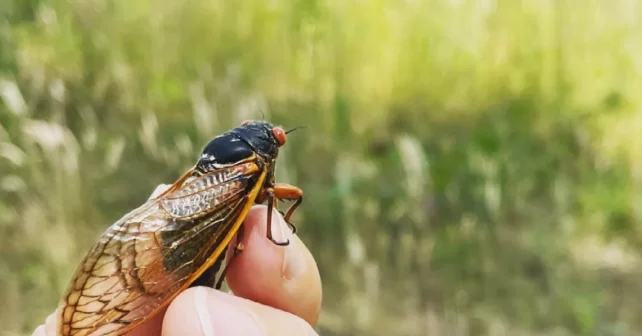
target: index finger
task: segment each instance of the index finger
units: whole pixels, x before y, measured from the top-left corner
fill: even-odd
[[[295,314],[308,322],[311,326],[315,326],[320,313],[322,294],[321,281],[317,265],[311,253],[297,236],[293,234],[281,215],[277,211],[273,211],[272,218],[272,235],[278,241],[290,240],[289,246],[279,246],[266,238],[267,220],[267,207],[261,205],[252,208],[245,221],[245,237],[243,241],[245,248],[233,261],[227,276],[228,285],[235,295]]]

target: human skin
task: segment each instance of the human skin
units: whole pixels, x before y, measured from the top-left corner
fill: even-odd
[[[267,206],[254,206],[250,211],[245,221],[244,251],[232,261],[226,280],[233,294],[219,291],[209,287],[192,287],[179,294],[165,310],[153,318],[127,334],[127,336],[158,335],[168,336],[173,335],[197,336],[228,335],[268,336],[277,335],[317,335],[313,328],[316,324],[320,313],[322,292],[319,272],[315,261],[310,252],[296,235],[292,235],[281,215],[277,211],[273,211],[273,237],[279,241],[290,239],[290,244],[285,247],[277,246],[266,238]],[[39,336],[56,336],[57,314],[53,312],[46,320],[45,324],[38,327],[33,334]],[[227,253],[228,261],[232,253],[230,248]],[[153,194],[159,193],[160,186]],[[236,245],[234,240],[229,247]]]

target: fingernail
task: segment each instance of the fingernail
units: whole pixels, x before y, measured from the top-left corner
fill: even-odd
[[[294,279],[304,272],[305,268],[305,261],[295,245],[296,243],[292,238],[291,229],[281,215],[277,213],[273,213],[272,220],[272,235],[275,240],[279,242],[284,242],[289,240],[291,244],[279,248],[284,248],[284,258],[281,273],[283,278],[289,280]]]
[[[301,318],[297,318],[295,319],[296,323],[296,327],[298,331],[297,335],[317,335],[311,325]]]
[[[303,257],[296,247],[294,246],[295,242],[291,241],[289,246],[285,247],[284,262],[282,272],[282,276],[287,279],[290,280],[297,278],[300,274],[304,273],[305,267],[305,261]]]
[[[202,331],[204,336],[214,336],[214,330],[213,332],[212,322],[209,316],[209,310],[207,306],[207,297],[208,293],[206,289],[198,287],[196,291],[194,298],[194,302]]]
[[[201,327],[202,333],[205,336],[232,335],[239,335],[258,336],[265,335],[265,328],[262,324],[259,319],[254,316],[252,312],[246,310],[240,305],[234,305],[224,299],[219,297],[204,287],[199,287],[195,293],[194,301]]]
[[[294,279],[304,272],[305,268],[305,261],[298,248],[297,242],[292,237],[291,230],[283,218],[279,216],[279,226],[281,231],[289,233],[282,241],[286,239],[290,239],[290,244],[284,247],[284,260],[282,268],[282,275],[284,278],[289,280]]]

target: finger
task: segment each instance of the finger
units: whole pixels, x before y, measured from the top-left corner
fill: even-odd
[[[162,336],[182,335],[187,336],[235,335],[258,336],[310,336],[317,335],[309,324],[301,318],[289,313],[242,298],[221,292],[208,287],[193,287],[180,294],[170,305],[164,319]]]
[[[37,327],[32,334],[32,336],[55,336],[56,332],[57,324],[57,311],[55,311],[55,312],[49,315],[46,319],[45,324],[43,324]]]
[[[154,336],[161,335],[162,324],[166,309],[164,309],[149,320],[144,322],[144,323],[137,327],[133,330],[127,333],[126,336]]]
[[[47,336],[47,334],[45,332],[45,325],[41,325],[37,327],[32,334],[32,336]]]
[[[57,334],[58,320],[58,310],[56,310],[56,311],[48,316],[45,321],[45,332],[47,336],[54,336]]]
[[[149,199],[155,198],[167,190],[172,186],[168,184],[159,184],[150,196]]]
[[[273,238],[279,241],[291,241],[288,246],[278,246],[266,238],[267,206],[255,206],[251,210],[245,221],[244,251],[237,256],[231,265],[227,277],[228,285],[235,295],[292,313],[306,320],[311,326],[315,326],[319,316],[322,296],[321,282],[316,262],[309,251],[296,235],[292,235],[289,227],[277,211],[273,211],[272,226]]]

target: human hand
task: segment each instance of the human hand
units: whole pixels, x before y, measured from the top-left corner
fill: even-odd
[[[267,206],[254,206],[250,211],[245,221],[244,251],[234,259],[229,271],[226,280],[233,293],[226,293],[207,287],[193,287],[179,294],[167,309],[131,332],[126,336],[159,335],[246,335],[250,336],[293,335],[317,335],[313,329],[319,317],[322,293],[319,272],[314,259],[309,251],[296,235],[291,235],[286,223],[277,211],[273,212],[273,235],[277,240],[290,239],[290,244],[285,247],[277,246],[266,238]],[[53,313],[46,319],[46,323],[34,330],[33,336],[55,336],[57,331],[57,314]],[[156,195],[165,188],[160,186],[152,196]],[[235,240],[229,245],[234,246]],[[228,250],[228,260],[231,255]]]

